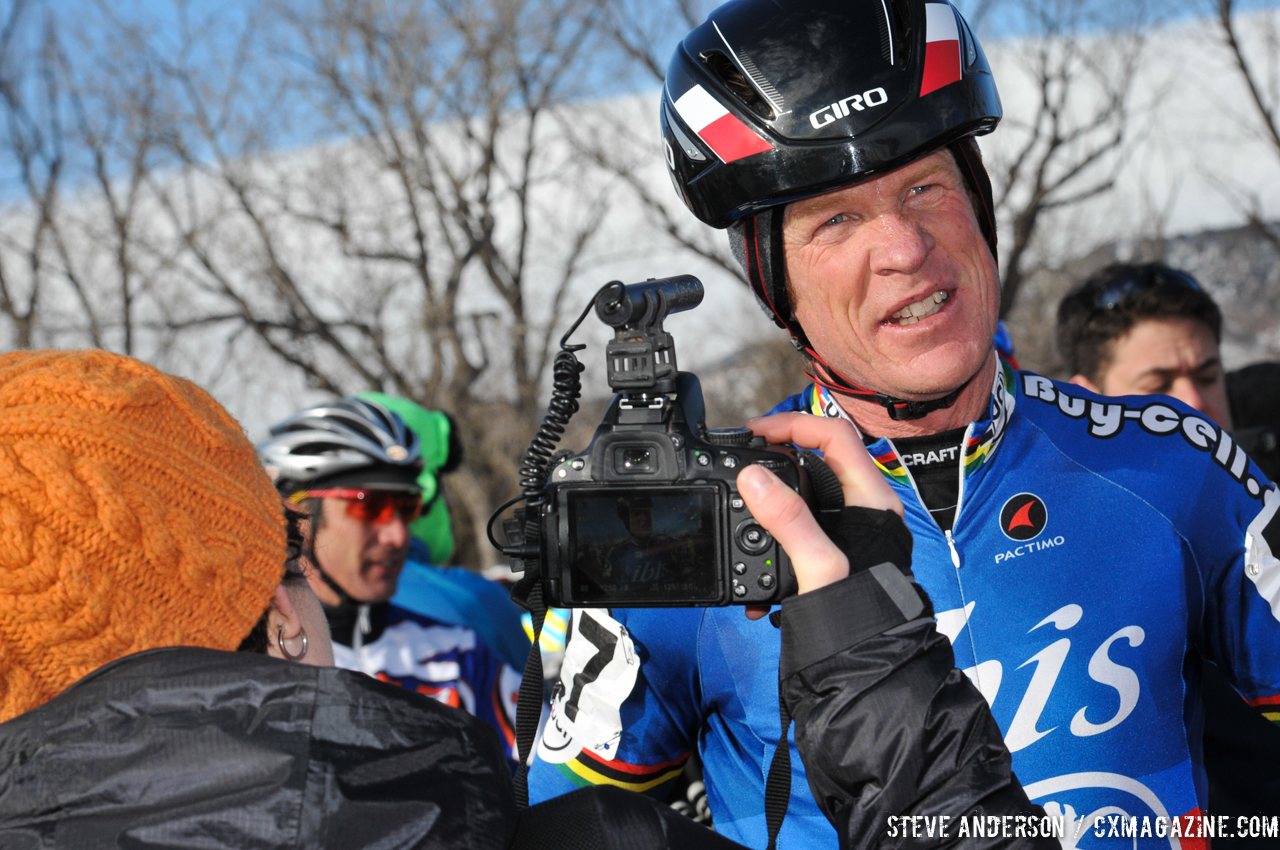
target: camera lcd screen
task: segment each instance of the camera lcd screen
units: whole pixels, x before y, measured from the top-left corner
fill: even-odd
[[[575,604],[660,604],[682,600],[687,604],[718,603],[721,592],[717,563],[717,489],[710,487],[687,487],[679,489],[596,490],[566,491],[570,541],[567,563],[566,589]]]

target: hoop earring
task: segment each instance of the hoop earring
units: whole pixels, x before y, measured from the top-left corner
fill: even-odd
[[[300,629],[300,634],[302,645],[300,651],[295,654],[288,649],[283,634],[283,623],[277,626],[277,645],[280,651],[288,660],[295,661],[300,661],[307,653],[309,645],[308,636],[304,629]]]

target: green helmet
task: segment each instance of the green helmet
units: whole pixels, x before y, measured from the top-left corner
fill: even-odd
[[[410,526],[410,532],[427,546],[432,562],[436,564],[448,564],[453,555],[455,547],[450,514],[444,499],[438,497],[440,493],[439,476],[456,468],[461,460],[461,451],[451,417],[442,411],[429,410],[406,398],[374,392],[359,393],[359,398],[380,404],[398,415],[418,437],[423,466],[418,482],[422,492],[423,512]]]

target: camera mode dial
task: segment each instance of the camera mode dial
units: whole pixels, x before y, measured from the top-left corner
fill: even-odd
[[[705,441],[713,446],[736,447],[744,447],[750,445],[754,433],[749,428],[743,427],[708,428],[705,434]]]

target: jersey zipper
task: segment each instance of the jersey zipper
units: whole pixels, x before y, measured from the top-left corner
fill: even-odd
[[[364,637],[371,631],[370,608],[368,603],[358,605],[356,622],[353,629],[351,646],[358,659],[362,657],[362,652],[364,644]]]
[[[913,476],[909,468],[903,465],[910,483],[915,500],[942,533],[947,545],[954,571],[962,609],[967,603],[967,596],[960,572],[961,564],[960,554],[952,532],[957,528],[965,495],[964,448],[968,443],[975,424],[971,423],[966,429],[962,438],[957,465],[957,473],[959,480],[956,505],[951,529],[943,530],[928,510],[921,497]],[[967,636],[970,650],[975,660],[977,656],[973,636],[967,622],[955,638],[959,641],[962,636]],[[899,452],[891,440],[886,440],[896,456]],[[975,683],[977,679],[975,670]]]
[[[961,566],[960,556],[955,544],[952,532],[949,528],[944,533],[950,552],[952,564],[955,569],[959,570]]]
[[[964,447],[968,444],[975,423],[970,423],[966,428],[959,445],[957,467],[958,482],[957,499],[953,514],[952,529],[957,528],[965,495]],[[902,467],[910,484],[915,500],[944,535],[950,549],[952,561],[957,570],[960,566],[960,559],[950,530],[944,531],[923,501],[910,468],[904,463]],[[901,463],[901,456],[892,440],[886,437],[886,441]]]

